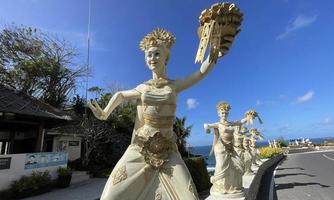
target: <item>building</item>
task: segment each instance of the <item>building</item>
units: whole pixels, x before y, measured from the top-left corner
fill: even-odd
[[[69,115],[62,111],[40,101],[26,94],[0,84],[0,190],[6,189],[11,182],[19,178],[23,175],[28,175],[33,171],[42,171],[49,170],[54,178],[56,170],[60,166],[66,166],[69,158],[75,159],[80,157],[81,147],[81,137],[69,134],[65,135],[60,133],[47,131],[54,128],[68,124],[72,119]]]

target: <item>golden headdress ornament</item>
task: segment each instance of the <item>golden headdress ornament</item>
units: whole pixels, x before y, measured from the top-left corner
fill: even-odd
[[[176,39],[174,35],[170,32],[167,31],[163,29],[157,28],[150,33],[148,34],[141,40],[140,45],[139,45],[141,50],[145,52],[149,47],[155,46],[163,44],[164,44],[169,50],[174,43],[175,43]]]
[[[246,115],[246,119],[248,124],[253,124],[253,120],[256,118],[258,118],[260,124],[263,124],[263,122],[261,118],[260,118],[258,113],[254,110],[250,110],[248,111],[247,111],[245,115]]]
[[[255,128],[254,128],[250,129],[251,136],[252,135],[256,136],[260,139],[264,139],[263,135]]]
[[[222,101],[218,103],[216,107],[217,111],[222,110],[227,111],[225,112],[230,112],[228,111],[232,108],[231,107],[227,102]]]

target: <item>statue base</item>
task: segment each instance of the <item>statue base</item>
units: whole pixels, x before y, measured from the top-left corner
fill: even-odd
[[[239,192],[241,193],[227,194],[210,194],[210,196],[209,196],[204,200],[245,200],[245,196],[244,192]]]

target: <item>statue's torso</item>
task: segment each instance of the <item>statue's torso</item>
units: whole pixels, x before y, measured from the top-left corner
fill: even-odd
[[[228,125],[229,124],[225,124],[219,123],[218,126],[219,133],[221,138],[224,143],[229,144],[233,144],[234,136],[234,129],[233,127]]]
[[[144,157],[146,162],[155,168],[161,168],[168,160],[170,153],[178,151],[175,143],[176,139],[173,129],[173,124],[175,116],[176,106],[176,92],[171,83],[161,87],[156,87],[149,85],[143,84],[136,88],[141,93],[141,97],[139,101],[137,107],[138,122],[137,129],[135,132],[134,144],[141,147],[141,153]]]

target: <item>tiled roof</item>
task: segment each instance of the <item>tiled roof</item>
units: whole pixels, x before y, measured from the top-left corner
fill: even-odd
[[[5,112],[38,117],[58,119],[63,120],[71,120],[71,117],[62,111],[42,102],[35,98],[29,95],[24,93],[0,84],[0,112]]]

